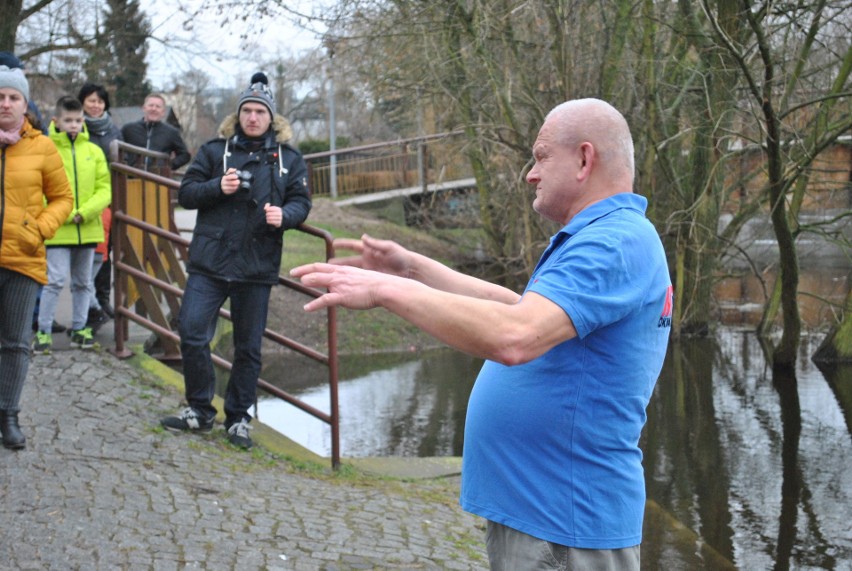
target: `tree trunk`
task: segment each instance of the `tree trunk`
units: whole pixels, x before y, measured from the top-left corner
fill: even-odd
[[[713,283],[717,259],[716,230],[719,220],[719,210],[716,195],[719,190],[713,181],[714,162],[711,153],[713,138],[709,126],[705,124],[696,138],[690,163],[690,169],[693,174],[691,185],[695,193],[692,218],[684,223],[678,231],[684,234],[683,240],[686,244],[683,272],[684,296],[690,296],[682,301],[688,303],[689,311],[684,316],[685,321],[680,328],[683,333],[704,336],[709,333],[712,320],[711,305]]]
[[[0,51],[6,51],[14,53],[17,30],[20,20],[20,16],[23,0],[0,0]]]
[[[839,362],[852,363],[852,288],[847,294],[844,311],[840,320],[831,330],[821,344],[813,356],[812,360],[819,363]]]
[[[766,126],[765,145],[765,153],[767,161],[770,218],[779,250],[779,275],[781,286],[780,300],[782,313],[783,329],[782,338],[773,353],[773,366],[794,368],[796,363],[802,326],[797,300],[799,279],[799,266],[794,236],[788,218],[786,203],[786,186],[784,178],[780,121],[772,100],[775,78],[774,61],[768,44],[762,30],[750,12],[746,11],[746,15],[756,36],[763,64],[762,109]]]
[[[674,170],[686,173],[681,191],[677,229],[678,243],[683,246],[683,265],[677,267],[684,273],[675,280],[684,286],[677,294],[682,308],[682,323],[677,327],[678,332],[701,336],[709,334],[713,320],[713,291],[721,248],[718,236],[722,200],[723,180],[721,141],[730,128],[731,118],[727,110],[734,106],[737,79],[727,53],[706,39],[692,2],[683,1],[678,4],[683,27],[687,32],[685,40],[697,56],[692,72],[701,80],[697,88],[684,93],[684,101],[679,112],[691,130],[692,136],[684,146],[689,152],[686,162],[674,155],[681,151],[672,146],[670,162],[675,165]],[[729,36],[738,37],[741,33],[741,22],[736,16],[736,11],[727,3],[718,1],[720,27],[724,28]]]

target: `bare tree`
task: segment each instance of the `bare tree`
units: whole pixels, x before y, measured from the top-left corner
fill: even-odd
[[[25,8],[21,0],[0,0],[0,50],[14,52],[21,59],[25,61],[46,53],[79,49],[85,46],[94,39],[91,17],[95,5],[84,0],[38,0]]]
[[[714,6],[702,0],[704,15],[712,28],[714,41],[729,54],[745,90],[744,104],[751,122],[750,135],[762,145],[766,168],[765,197],[779,252],[779,270],[778,285],[771,301],[779,301],[782,320],[783,334],[772,355],[775,366],[792,367],[796,362],[802,326],[797,299],[799,284],[799,264],[795,241],[801,230],[799,215],[814,159],[852,127],[849,74],[852,70],[852,19],[845,3],[835,3],[824,0],[809,3],[785,4],[742,2],[736,15],[748,32],[738,37],[727,33]],[[770,302],[764,323],[768,323],[774,305]],[[798,34],[789,33],[792,27]]]
[[[578,40],[582,26],[592,20],[603,31],[605,8],[587,7],[578,10],[589,17],[584,21],[572,8],[582,4],[566,2],[529,2],[519,5],[509,2],[428,2],[404,1],[391,3],[375,2],[344,2],[338,5],[346,23],[344,47],[339,57],[353,59],[363,79],[368,81],[375,105],[403,135],[412,136],[425,127],[428,132],[462,129],[467,133],[462,151],[471,163],[479,192],[480,213],[491,258],[507,286],[520,287],[552,229],[531,214],[528,187],[518,172],[529,159],[530,145],[547,109],[570,96],[581,94],[587,87],[573,83],[574,75],[582,75],[598,91],[602,77],[589,62],[607,49]]]
[[[335,67],[356,79],[347,97],[372,117],[378,116],[400,136],[459,129],[466,133],[461,151],[468,159],[476,178],[487,249],[507,286],[521,285],[553,229],[533,216],[523,175],[530,156],[529,146],[547,110],[566,99],[591,96],[605,98],[623,110],[634,130],[637,153],[636,189],[650,198],[649,214],[665,237],[677,291],[676,333],[706,334],[714,323],[713,288],[728,255],[742,250],[743,230],[750,221],[767,219],[778,247],[778,286],[768,285],[763,333],[780,324],[784,334],[773,352],[776,365],[794,364],[799,334],[797,236],[822,233],[826,240],[837,240],[836,230],[800,222],[801,204],[819,174],[813,162],[850,128],[850,14],[842,0],[817,0],[795,3],[707,0],[582,2],[578,0],[512,2],[508,0],[432,1],[340,0],[319,19],[337,41]],[[759,149],[763,158],[749,169],[742,168],[749,149]],[[263,3],[263,9],[289,10],[280,3]],[[298,15],[308,21],[318,15]]]

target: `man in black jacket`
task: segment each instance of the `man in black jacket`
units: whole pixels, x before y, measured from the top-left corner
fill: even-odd
[[[226,118],[220,127],[220,136],[203,145],[182,180],[177,199],[184,208],[198,210],[193,239],[189,250],[188,279],[179,318],[187,407],[177,416],[165,417],[161,422],[165,428],[177,431],[210,431],[217,411],[212,404],[215,387],[215,377],[210,351],[219,309],[229,297],[233,323],[234,361],[225,396],[225,424],[230,442],[245,449],[253,446],[249,436],[250,406],[255,402],[257,381],[261,367],[261,342],[266,320],[271,287],[278,283],[284,231],[305,222],[312,205],[307,183],[307,168],[301,154],[287,142],[293,134],[290,125],[284,117],[275,114],[275,103],[265,75],[257,72],[239,99],[237,113]]]
[[[150,150],[167,153],[171,156],[169,166],[173,171],[190,162],[191,157],[179,130],[163,121],[166,114],[166,105],[164,97],[157,93],[152,93],[146,96],[143,106],[143,119],[126,124],[121,129],[122,138],[127,143]],[[136,161],[136,155],[128,154],[127,160],[132,164]],[[151,162],[147,157],[144,162],[144,168],[147,170]]]

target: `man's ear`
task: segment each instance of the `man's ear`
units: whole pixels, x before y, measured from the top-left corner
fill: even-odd
[[[60,126],[59,125],[58,118],[54,116],[55,117],[51,117],[51,120],[54,124],[55,129],[57,132],[61,132]]]
[[[596,151],[591,142],[583,142],[579,148],[580,168],[577,173],[577,180],[585,180],[589,178],[597,158]]]

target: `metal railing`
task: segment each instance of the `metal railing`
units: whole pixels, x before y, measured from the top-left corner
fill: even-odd
[[[309,185],[314,196],[330,196],[334,198],[397,189],[403,187],[420,186],[424,191],[429,184],[464,178],[472,176],[469,164],[461,151],[464,143],[463,130],[443,133],[314,153],[304,155],[309,171]],[[336,156],[336,188],[332,188],[331,163],[329,159]]]
[[[174,199],[179,183],[170,177],[167,167],[158,174],[130,166],[122,162],[123,153],[129,152],[163,158],[164,154],[151,152],[118,141],[113,147],[111,167],[113,183],[113,262],[115,321],[115,354],[122,359],[133,355],[127,347],[130,321],[156,334],[163,351],[162,360],[180,360],[180,338],[176,330],[176,321],[186,282],[185,265],[190,242],[179,234],[174,221]],[[337,331],[336,310],[330,307],[327,311],[327,353],[323,353],[270,329],[264,329],[264,338],[327,366],[330,396],[330,413],[325,413],[262,379],[258,379],[258,388],[295,406],[331,426],[331,465],[336,470],[340,464]],[[333,237],[326,231],[302,224],[295,230],[324,240],[326,260],[334,256]],[[323,293],[284,276],[279,276],[279,284],[306,296],[319,297]],[[214,363],[230,371],[232,364],[222,357],[213,355]],[[230,312],[220,308],[219,316],[230,321]]]

